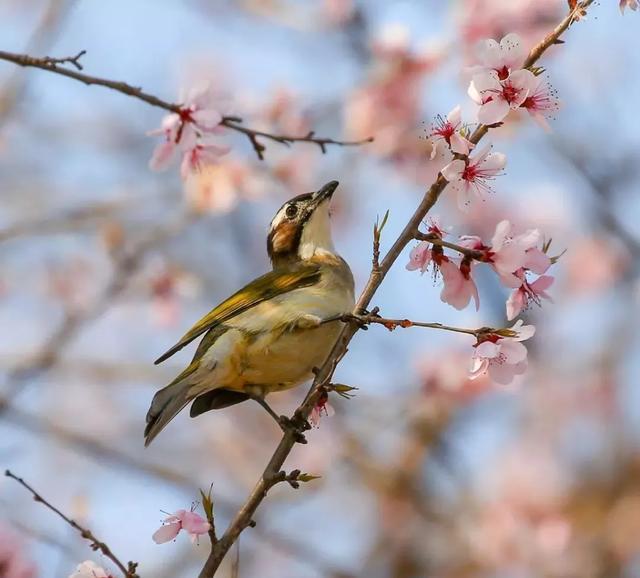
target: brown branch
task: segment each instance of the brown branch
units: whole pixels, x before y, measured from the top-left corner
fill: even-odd
[[[471,249],[446,241],[439,237],[439,236],[427,233],[417,232],[415,236],[417,240],[425,241],[439,246],[448,248],[456,251],[468,258],[480,261],[486,261],[486,253],[482,251]]]
[[[83,56],[86,54],[86,50],[82,50],[74,56],[57,58],[51,57],[43,57],[42,59],[45,64],[52,68],[56,68],[58,65],[71,64],[79,71],[83,70],[83,67],[79,60]]]
[[[243,530],[248,526],[260,504],[265,498],[269,489],[268,480],[281,469],[296,442],[296,431],[287,430],[280,442],[256,485],[229,525],[225,533],[213,548],[198,578],[212,578],[226,554]],[[378,269],[373,268],[367,283],[358,300],[353,312],[355,316],[366,310],[384,278],[405,248],[415,237],[420,224],[437,201],[448,184],[445,178],[440,174],[428,190],[413,215],[380,264]],[[342,330],[334,346],[325,363],[316,371],[316,376],[306,397],[295,413],[295,417],[303,421],[308,418],[320,395],[323,387],[328,384],[337,365],[346,353],[350,342],[359,328],[359,324],[349,323]],[[576,8],[569,13],[554,30],[539,44],[533,48],[526,61],[527,65],[532,66],[550,45],[554,44],[572,22]],[[470,138],[476,145],[488,131],[490,127],[480,125]],[[592,4],[593,0],[585,0],[578,5],[582,10]]]
[[[58,74],[75,80],[85,84],[101,86],[143,101],[150,105],[179,115],[182,109],[181,105],[163,100],[149,93],[143,91],[141,87],[136,87],[124,82],[110,80],[88,75],[79,71],[82,67],[79,62],[80,57],[85,54],[85,50],[72,57],[55,58],[47,57],[39,58],[24,54],[13,53],[0,50],[0,60],[11,62],[19,66],[36,68]],[[324,154],[328,145],[347,146],[359,146],[373,141],[373,137],[355,141],[343,141],[322,137],[316,137],[313,130],[302,136],[274,134],[242,126],[242,119],[235,116],[224,116],[220,124],[231,130],[244,134],[249,140],[259,159],[263,161],[265,146],[259,142],[259,138],[267,139],[288,146],[297,142],[303,142],[316,144]],[[72,63],[79,70],[71,70],[60,65]]]
[[[5,475],[17,482],[32,494],[34,500],[41,503],[47,508],[52,511],[65,521],[70,526],[80,533],[83,538],[90,542],[91,548],[95,551],[99,551],[113,562],[120,570],[126,578],[139,578],[136,572],[137,563],[129,561],[126,565],[113,553],[107,544],[100,540],[89,530],[68,517],[40,495],[40,494],[21,478],[12,473],[10,470],[6,470]]]
[[[407,319],[394,319],[384,318],[374,314],[366,315],[347,314],[335,318],[331,318],[323,321],[326,322],[339,320],[348,323],[353,323],[363,328],[362,325],[377,324],[382,325],[391,331],[399,327],[404,328],[418,327],[442,330],[451,332],[462,333],[474,336],[478,338],[483,335],[490,334],[504,334],[504,332],[509,330],[486,327],[475,329],[469,329],[450,326],[434,322],[424,322],[414,321]]]

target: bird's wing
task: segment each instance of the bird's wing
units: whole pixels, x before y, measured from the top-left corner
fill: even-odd
[[[294,267],[272,271],[256,279],[238,291],[207,314],[199,321],[181,338],[179,342],[156,360],[154,364],[158,364],[169,358],[203,333],[223,323],[263,302],[290,291],[311,285],[318,281],[320,277],[320,266],[315,264],[301,264]]]

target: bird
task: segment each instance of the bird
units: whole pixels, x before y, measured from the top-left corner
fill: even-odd
[[[156,360],[155,364],[162,363],[199,337],[203,336],[189,365],[169,384],[155,393],[146,417],[145,446],[149,445],[176,415],[191,402],[190,415],[195,417],[214,409],[221,409],[252,399],[258,402],[283,426],[284,416],[278,416],[264,400],[267,394],[292,388],[308,381],[327,358],[343,326],[344,318],[355,308],[354,279],[348,263],[336,253],[331,234],[330,211],[331,199],[339,184],[335,179],[314,192],[299,195],[282,204],[270,224],[267,239],[267,252],[273,269],[247,284],[204,316],[172,347]]]

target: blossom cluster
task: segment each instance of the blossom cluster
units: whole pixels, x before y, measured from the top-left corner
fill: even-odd
[[[525,110],[548,131],[548,120],[560,106],[555,92],[541,75],[540,69],[531,70],[523,67],[525,63],[525,56],[520,38],[515,34],[508,34],[500,42],[490,39],[481,42],[478,48],[478,65],[471,69],[472,77],[467,92],[477,107],[477,122],[481,125],[492,127],[504,122],[511,111],[519,109]],[[484,147],[472,156],[469,156],[475,147],[474,136],[470,126],[462,120],[461,106],[457,105],[445,118],[438,116],[428,136],[432,146],[430,160],[439,164],[440,173],[449,182],[449,187],[456,196],[459,209],[467,212],[476,201],[481,200],[491,191],[491,182],[503,173],[507,160],[503,153],[493,152],[490,144]]]
[[[541,75],[541,70],[528,67],[520,38],[512,32],[499,41],[488,39],[481,42],[477,51],[478,65],[472,68],[468,94],[477,106],[477,123],[485,129],[473,131],[462,119],[461,106],[457,106],[445,117],[438,116],[429,136],[432,144],[431,159],[442,163],[440,173],[456,196],[459,209],[465,211],[491,191],[490,182],[501,175],[506,165],[506,156],[488,145],[476,152],[475,145],[487,129],[501,125],[512,111],[524,109],[548,131],[548,118],[558,109],[559,103],[554,91]],[[540,231],[536,228],[516,234],[514,225],[506,220],[499,222],[490,243],[486,245],[479,236],[461,236],[456,244],[443,240],[448,232],[434,219],[429,221],[427,233],[419,235],[421,241],[411,251],[407,269],[425,271],[431,267],[435,278],[441,276],[443,284],[440,299],[459,310],[466,308],[472,300],[477,311],[481,300],[472,274],[479,263],[489,265],[497,275],[501,283],[511,291],[506,303],[506,316],[511,322],[532,303],[541,305],[542,300],[552,300],[547,292],[555,279],[546,273],[553,261],[547,254],[548,244],[544,245]],[[535,328],[531,326],[522,327],[520,321],[505,333],[478,333],[470,374],[472,379],[488,371],[493,381],[507,383],[526,369],[527,352],[522,342],[534,334]],[[445,253],[446,246],[458,255]]]
[[[541,304],[541,299],[551,300],[546,291],[553,283],[553,277],[545,275],[553,260],[545,253],[540,230],[532,229],[519,234],[514,234],[514,225],[506,220],[499,222],[489,245],[485,244],[479,236],[461,236],[456,246],[463,256],[457,257],[446,255],[441,242],[448,233],[436,219],[431,219],[428,228],[428,240],[421,241],[411,251],[407,269],[425,271],[432,265],[434,277],[441,276],[443,281],[441,300],[459,310],[465,309],[473,298],[477,311],[479,307],[479,298],[477,288],[472,275],[474,267],[479,263],[485,263],[491,266],[504,286],[512,290],[506,304],[506,315],[509,320],[513,320],[532,303]],[[539,275],[533,281],[531,275]]]
[[[479,107],[477,121],[488,126],[503,122],[511,110],[524,109],[547,130],[548,128],[547,117],[553,114],[558,108],[558,101],[554,92],[537,69],[533,71],[522,67],[525,55],[520,38],[517,34],[512,33],[505,36],[499,43],[490,38],[481,43],[478,50],[478,56],[481,64],[473,69],[474,73],[468,89],[469,96]]]
[[[540,230],[532,229],[518,234],[514,233],[514,225],[505,219],[497,224],[494,235],[487,246],[479,236],[460,236],[457,244],[446,242],[447,246],[453,247],[461,256],[446,255],[443,243],[447,231],[436,219],[431,219],[424,240],[418,243],[411,251],[407,269],[424,272],[431,268],[435,278],[442,277],[443,286],[440,296],[441,300],[459,310],[466,308],[473,299],[477,311],[480,301],[477,287],[473,277],[474,268],[480,263],[486,264],[493,269],[501,283],[512,291],[506,302],[506,315],[508,320],[513,320],[532,303],[540,305],[543,299],[552,300],[546,291],[553,284],[554,278],[546,273],[554,261],[546,253],[548,246],[543,245]],[[519,342],[533,336],[533,329],[512,339],[513,343],[498,335],[488,338],[485,334],[476,345],[476,354],[471,372],[472,377],[494,366],[500,361],[510,369],[494,369],[489,373],[496,381],[503,382],[508,375],[507,383],[525,366],[521,357],[523,347]],[[512,357],[509,353],[517,352],[518,356]],[[494,360],[488,365],[489,358]],[[502,344],[507,348],[502,351]],[[478,356],[479,352],[487,354]]]

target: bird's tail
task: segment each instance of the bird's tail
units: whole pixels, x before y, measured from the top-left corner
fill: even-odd
[[[166,425],[197,395],[193,393],[193,383],[189,378],[191,374],[183,375],[178,376],[178,378],[155,394],[146,417],[146,425],[144,433],[145,441],[147,447]]]

